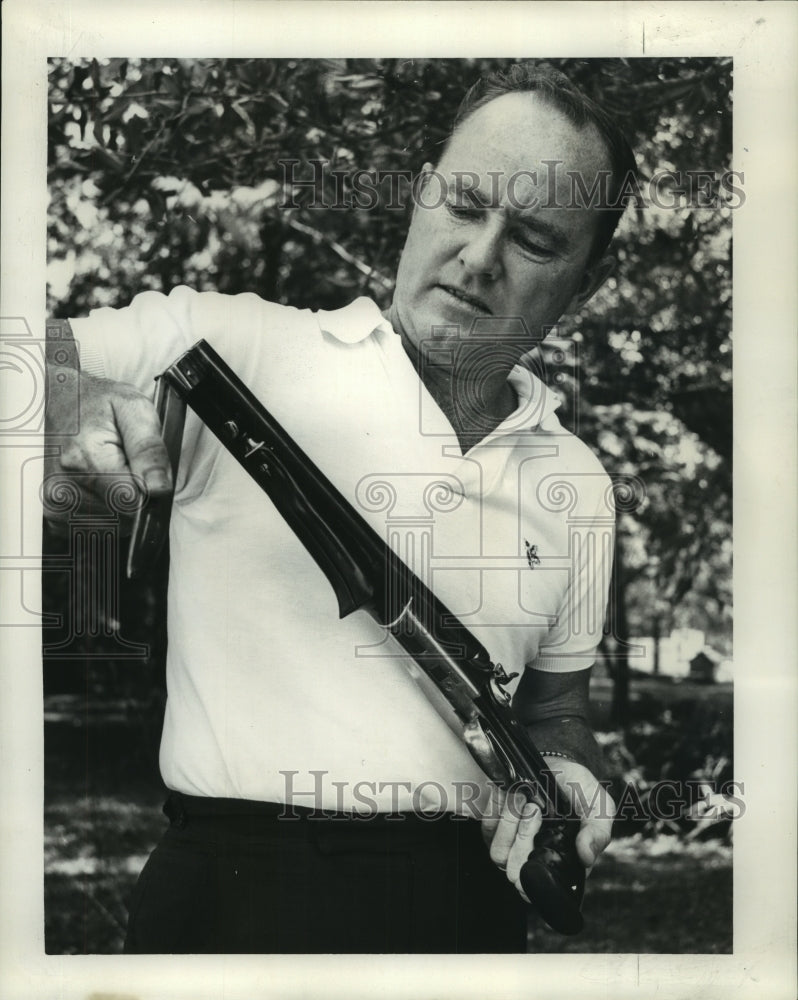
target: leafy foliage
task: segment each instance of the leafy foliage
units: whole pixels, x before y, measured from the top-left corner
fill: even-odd
[[[247,292],[299,306],[334,308],[364,293],[387,305],[408,219],[403,179],[389,175],[373,205],[327,210],[322,205],[356,194],[342,178],[356,170],[415,172],[437,157],[463,92],[480,74],[509,60],[342,59],[338,60],[116,59],[50,61],[49,307],[54,316],[78,316],[103,305],[121,306],[145,288],[168,291],[178,283],[230,293]],[[731,226],[733,199],[714,176],[705,207],[663,208],[653,204],[628,212],[615,241],[618,271],[580,315],[566,319],[557,333],[575,349],[564,369],[552,344],[538,361],[562,395],[576,431],[593,447],[612,476],[638,478],[643,487],[639,500],[620,511],[609,663],[619,692],[626,693],[625,638],[678,626],[700,627],[723,652],[730,653],[731,575]],[[165,563],[152,584],[121,583],[119,627],[111,623],[102,641],[69,637],[68,620],[44,633],[53,650],[46,671],[47,951],[119,951],[122,942],[126,893],[159,833],[156,745],[163,709]],[[695,824],[683,819],[670,827],[652,819],[627,822],[591,880],[586,934],[570,943],[536,928],[534,951],[727,952],[731,947],[731,871],[728,845],[694,839]],[[637,151],[643,190],[661,171],[726,171],[731,157],[731,63],[728,59],[550,60],[621,121]],[[643,803],[658,780],[725,782],[732,774],[732,716],[730,691],[634,678],[631,704],[619,697],[612,718],[608,682],[598,678],[593,703],[617,801],[631,788]],[[52,570],[45,573],[45,611],[57,614],[68,598],[63,542],[47,535]],[[117,659],[120,638],[150,647],[139,664]],[[319,184],[310,186],[314,161],[327,165]]]
[[[340,59],[314,60],[198,59],[55,60],[50,63],[50,305],[55,315],[79,315],[100,305],[122,305],[143,289],[169,290],[179,283],[231,293],[247,291],[299,306],[334,308],[363,293],[387,305],[408,221],[397,193],[405,181],[389,177],[372,208],[360,202],[345,210],[321,207],[355,195],[344,176],[356,170],[417,172],[426,159],[435,161],[462,93],[484,70],[505,66],[509,60]],[[701,627],[724,652],[729,653],[731,550],[731,223],[734,194],[719,181],[731,157],[731,63],[730,59],[551,59],[620,120],[637,150],[643,189],[664,170],[684,179],[689,171],[712,171],[697,205],[671,208],[650,204],[628,213],[615,242],[618,271],[579,316],[568,318],[558,332],[578,347],[578,358],[559,386],[579,416],[579,432],[594,448],[611,474],[639,476],[645,486],[643,502],[619,516],[619,549],[614,642],[607,643],[623,669],[622,642],[631,630],[646,633],[671,624]],[[658,199],[666,204],[674,186],[666,177]],[[317,185],[314,180],[314,161],[327,165]]]

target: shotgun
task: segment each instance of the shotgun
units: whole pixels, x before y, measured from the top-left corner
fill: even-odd
[[[452,706],[462,726],[463,741],[488,777],[505,788],[517,789],[542,808],[542,824],[533,850],[520,872],[521,885],[540,916],[555,932],[577,934],[584,924],[580,909],[586,873],[575,852],[579,822],[544,760],[513,713],[505,687],[511,679],[500,664],[491,662],[488,651],[391,549],[313,463],[214,350],[202,340],[174,362],[159,378],[185,402],[262,488],[333,586],[341,618],[362,609],[391,634]]]

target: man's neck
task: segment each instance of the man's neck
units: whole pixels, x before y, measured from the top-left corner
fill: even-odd
[[[426,364],[422,366],[419,354],[404,336],[402,342],[408,356],[428,391],[450,423],[457,436],[460,447],[463,454],[478,444],[518,408],[518,397],[507,380],[508,372],[492,372],[484,379],[473,379],[473,373],[459,372],[456,368],[442,367]]]

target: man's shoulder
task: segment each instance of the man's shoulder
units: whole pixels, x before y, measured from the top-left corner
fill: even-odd
[[[334,309],[310,309],[271,301],[251,292],[227,294],[212,291],[200,292],[181,285],[170,292],[168,298],[170,308],[176,315],[185,317],[190,325],[205,328],[213,325],[229,329],[235,326],[255,334],[283,332],[299,335],[305,333],[318,340],[318,345],[331,344],[350,346],[366,341],[384,321],[377,305],[373,300],[361,297]]]
[[[253,292],[244,292],[232,294],[214,291],[201,291],[184,286],[177,286],[170,291],[167,297],[170,308],[190,314],[213,314],[231,321],[276,322],[285,325],[305,321],[313,315],[311,311],[269,300]],[[139,298],[158,293],[143,293]]]
[[[171,330],[178,330],[188,335],[198,329],[203,336],[209,330],[230,328],[234,326],[253,330],[274,326],[300,325],[313,316],[313,312],[270,301],[252,292],[233,294],[195,289],[181,284],[166,292],[147,290],[139,292],[124,306],[116,308],[106,307],[91,310],[87,317],[71,319],[83,330],[96,326],[120,332],[130,331],[162,338]]]
[[[564,511],[581,516],[597,512],[612,516],[614,510],[612,479],[592,448],[576,434],[557,423],[548,422],[546,429],[539,427],[529,432],[528,441],[545,448],[543,461],[529,463],[530,471],[534,468],[535,490],[542,505],[547,509]]]
[[[600,477],[605,481],[609,483],[609,477],[603,464],[595,452],[582,438],[572,431],[562,428],[556,436],[562,467],[571,469]]]

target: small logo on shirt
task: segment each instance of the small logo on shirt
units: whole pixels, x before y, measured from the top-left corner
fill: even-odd
[[[537,545],[531,545],[528,540],[524,539],[527,559],[530,569],[534,569],[535,567],[540,565],[541,561],[538,554],[538,549]]]

